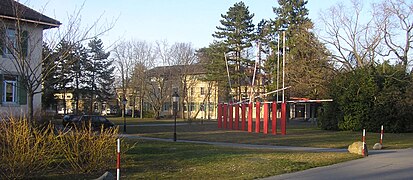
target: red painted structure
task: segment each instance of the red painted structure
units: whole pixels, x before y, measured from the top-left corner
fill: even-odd
[[[253,107],[253,103],[251,102],[249,103],[248,114],[248,132],[252,132],[252,123]]]
[[[255,120],[256,118],[255,125],[255,132],[258,133],[260,132],[260,103],[258,100],[256,103],[256,116]]]
[[[218,114],[217,113],[218,116],[218,128],[222,128],[222,111],[223,105],[222,104],[218,104],[218,112],[217,110]]]
[[[239,130],[239,105],[237,104],[234,106],[235,110],[235,124],[234,128],[235,130]]]
[[[227,113],[228,108],[227,104],[224,104],[223,107],[223,128],[227,128],[227,121],[228,111]]]
[[[228,114],[229,118],[229,123],[228,121],[229,124],[228,129],[233,129],[233,106],[234,105],[230,104],[228,106],[229,112],[229,116]]]
[[[287,116],[286,111],[286,104],[284,101],[281,105],[281,133],[282,135],[286,135],[286,116],[287,118],[286,114]]]

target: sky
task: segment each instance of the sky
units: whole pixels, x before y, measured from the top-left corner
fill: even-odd
[[[104,45],[109,46],[117,42],[131,40],[131,39],[152,42],[160,40],[165,40],[171,44],[178,42],[191,43],[196,49],[208,46],[214,40],[212,35],[216,30],[216,26],[220,26],[221,14],[226,14],[229,8],[240,0],[20,0],[20,2],[46,15],[62,22],[62,26],[65,26],[68,18],[75,10],[80,8],[84,4],[81,14],[82,20],[82,25],[89,26],[102,16],[101,23],[116,21],[113,29],[101,37]],[[262,19],[273,19],[275,16],[271,8],[278,6],[277,0],[243,0],[250,12],[255,14],[253,23],[256,24]],[[328,8],[341,0],[309,0],[307,7],[309,10],[309,17],[317,24],[319,12]]]

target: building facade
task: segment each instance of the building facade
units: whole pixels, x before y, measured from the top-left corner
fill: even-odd
[[[0,3],[0,101],[0,114],[9,113],[20,114],[26,112],[28,107],[27,84],[24,80],[29,78],[40,77],[41,69],[40,65],[42,57],[42,50],[43,30],[51,28],[59,27],[61,23],[29,8],[13,0],[1,0]],[[41,92],[33,96],[33,106],[35,111],[41,109]],[[41,85],[36,91],[40,92]]]

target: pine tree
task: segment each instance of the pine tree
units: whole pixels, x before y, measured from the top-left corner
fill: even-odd
[[[221,52],[231,55],[227,57],[230,69],[231,79],[231,83],[233,88],[237,88],[237,92],[234,97],[239,100],[241,100],[242,94],[241,90],[241,86],[245,86],[248,85],[251,78],[251,72],[247,72],[252,70],[251,69],[253,62],[245,57],[242,53],[245,53],[247,49],[251,47],[254,39],[254,29],[255,25],[253,24],[252,19],[255,15],[250,13],[247,6],[243,2],[239,2],[234,4],[234,6],[229,8],[227,14],[222,14],[221,17],[223,18],[220,22],[222,26],[216,26],[217,30],[213,36],[218,39],[226,46],[227,50],[226,52]],[[244,90],[244,94],[246,93]]]
[[[85,83],[85,90],[88,91],[90,107],[89,111],[91,114],[94,110],[94,106],[93,106],[96,101],[101,103],[105,100],[110,97],[113,92],[111,92],[114,79],[112,75],[114,68],[112,65],[113,61],[108,59],[110,53],[104,51],[103,42],[99,39],[94,39],[89,42],[88,46],[90,47],[89,52],[89,59],[84,65],[84,77],[86,77],[84,81]]]
[[[325,89],[325,83],[329,75],[331,66],[328,62],[328,52],[324,45],[321,43],[311,31],[313,27],[313,23],[308,17],[308,10],[305,6],[308,1],[304,0],[279,0],[278,2],[280,6],[273,9],[277,17],[274,21],[275,29],[286,31],[286,42],[285,46],[287,47],[286,70],[286,86],[292,86],[289,90],[290,96],[317,98],[323,96]],[[272,64],[276,64],[273,60]],[[271,77],[275,77],[274,73]]]

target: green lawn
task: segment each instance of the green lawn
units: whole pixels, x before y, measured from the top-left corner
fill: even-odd
[[[270,150],[242,149],[236,148],[220,147],[209,145],[181,143],[177,142],[160,142],[139,140],[135,147],[128,151],[127,156],[127,160],[123,166],[122,177],[128,179],[252,179],[265,177],[302,170],[315,167],[324,166],[354,159],[361,157],[347,153],[318,153],[296,152],[285,152]]]

